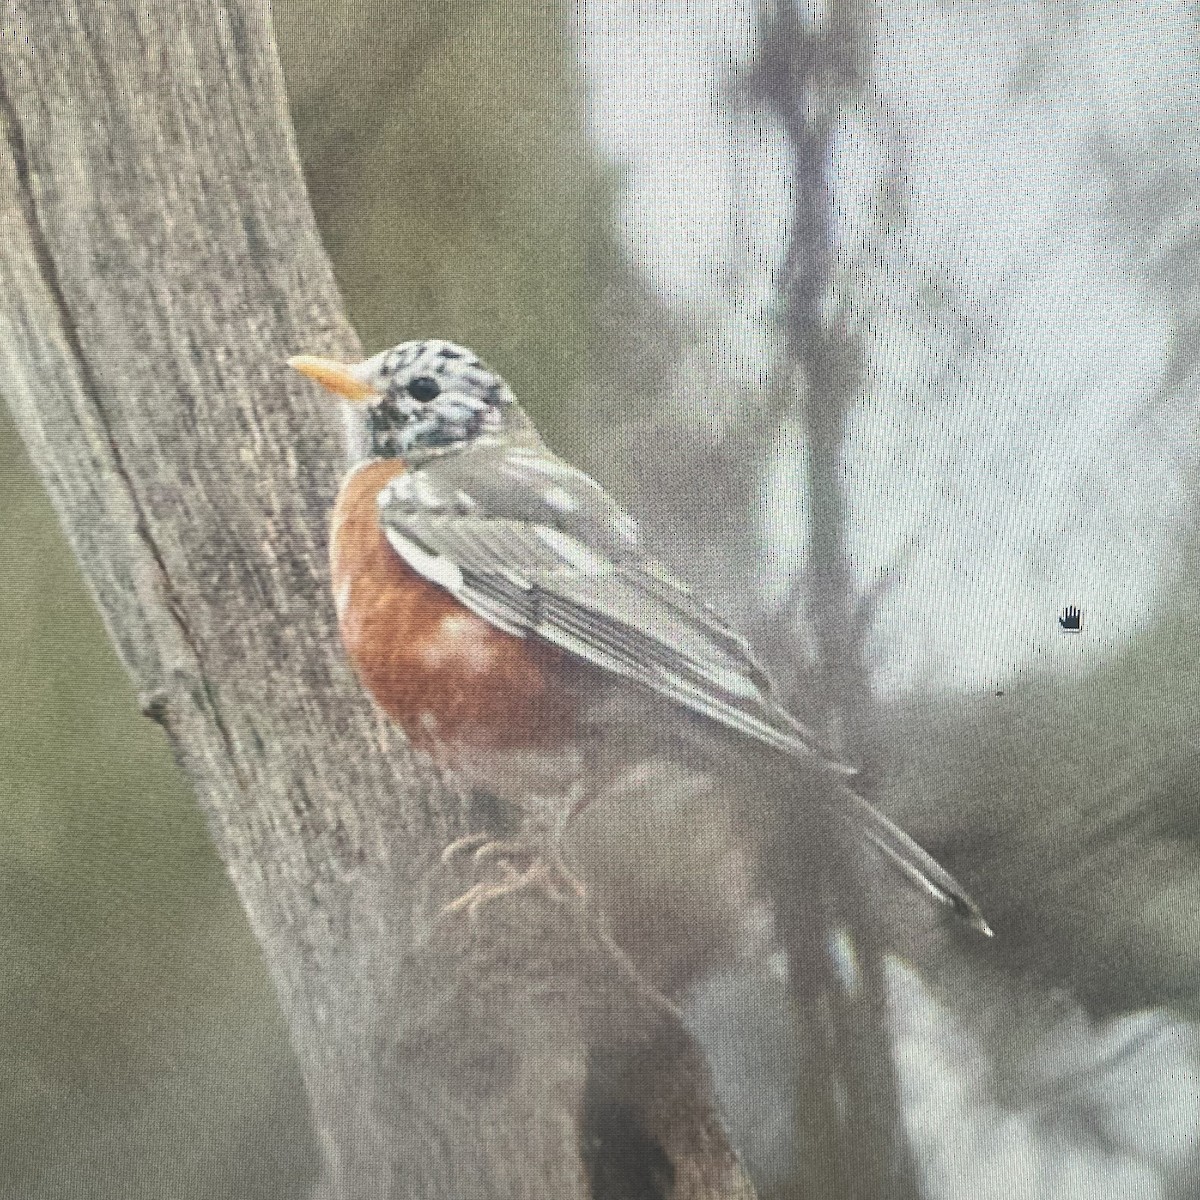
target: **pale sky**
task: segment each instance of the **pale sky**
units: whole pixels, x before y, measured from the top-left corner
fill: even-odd
[[[1200,170],[1200,59],[1195,17],[1187,3],[1101,2],[1080,6],[1070,24],[1047,22],[1032,3],[933,4],[885,1],[875,66],[879,103],[844,127],[833,157],[837,232],[851,294],[867,295],[867,391],[853,419],[848,458],[854,567],[864,585],[891,567],[899,580],[879,610],[872,658],[879,692],[1000,686],[1024,671],[1087,669],[1153,617],[1172,532],[1182,512],[1181,469],[1192,467],[1195,424],[1188,406],[1151,410],[1170,342],[1172,311],[1141,271],[1142,250],[1115,216],[1096,146],[1101,135],[1121,148],[1153,149],[1149,170]],[[752,44],[753,5],[689,0],[583,5],[578,38],[591,90],[591,119],[597,143],[624,172],[618,223],[629,256],[663,299],[680,311],[703,316],[711,369],[751,383],[763,377],[770,343],[764,319],[790,213],[787,152],[770,123],[734,116],[726,99],[731,67]],[[782,589],[803,552],[797,439],[786,434],[764,479],[764,589]],[[905,147],[908,223],[885,236],[868,274],[861,247],[886,142]],[[1067,603],[1085,610],[1082,635],[1062,634],[1055,617]],[[948,296],[949,308],[936,309],[927,296],[930,281]],[[964,359],[960,336],[972,329],[974,349]],[[714,398],[696,396],[709,419]]]

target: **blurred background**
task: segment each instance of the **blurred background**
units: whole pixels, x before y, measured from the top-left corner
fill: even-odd
[[[846,498],[842,546],[862,680],[855,739],[884,806],[967,881],[1000,933],[992,945],[945,933],[918,903],[897,906],[889,971],[901,1097],[927,1196],[1198,1198],[1200,1194],[1200,714],[1196,414],[1200,361],[1200,14],[1193,3],[1135,0],[764,3],[277,0],[274,17],[312,199],[351,317],[369,351],[424,334],[461,340],[503,371],[557,450],[589,469],[637,514],[658,551],[744,626],[799,707],[813,706],[819,623],[810,589],[813,395],[825,387],[836,410],[836,470]],[[300,1196],[317,1169],[301,1084],[256,946],[158,729],[143,718],[6,416],[0,422],[0,1054],[0,1198]],[[745,965],[694,979],[688,1012],[711,1054],[730,1124],[766,1196],[786,1177],[792,1087],[765,996],[779,981]],[[820,283],[812,314],[837,354],[819,374],[791,340],[806,279]],[[779,31],[797,21],[816,107],[789,111]],[[1083,610],[1082,631],[1065,635],[1056,619],[1068,604]]]

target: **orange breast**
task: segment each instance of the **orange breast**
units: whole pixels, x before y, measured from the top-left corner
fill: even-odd
[[[343,643],[359,677],[383,709],[402,726],[411,740],[429,749],[449,743],[480,749],[551,745],[564,739],[575,717],[579,700],[568,680],[572,672],[565,653],[545,643],[504,633],[463,607],[446,590],[425,580],[395,553],[379,525],[376,498],[385,485],[405,468],[394,459],[366,463],[346,479],[333,512],[331,535],[332,581]]]

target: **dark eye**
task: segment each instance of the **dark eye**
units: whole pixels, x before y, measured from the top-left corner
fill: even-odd
[[[410,381],[407,386],[407,391],[413,399],[423,403],[431,401],[440,394],[441,388],[439,384],[434,378],[427,376],[420,376]]]

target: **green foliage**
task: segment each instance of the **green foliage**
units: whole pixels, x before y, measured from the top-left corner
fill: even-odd
[[[595,303],[609,276],[612,192],[583,135],[582,94],[561,5],[539,3],[414,3],[400,13],[383,3],[347,6],[336,29],[314,39],[324,4],[305,0],[277,12],[277,26],[312,203],[352,318],[369,351],[417,336],[445,336],[469,345],[504,373],[543,431],[550,434],[590,347]]]
[[[1100,1014],[1172,1002],[1194,1010],[1200,979],[1200,822],[1196,773],[1200,678],[1193,665],[1200,651],[1200,618],[1184,610],[1148,628],[1100,668],[1074,678],[1031,675],[994,694],[919,699],[901,706],[884,721],[887,758],[897,767],[897,810],[928,835],[928,841],[973,888],[998,933],[986,956],[1018,973],[1067,990]]]
[[[0,595],[0,814],[0,1079],[0,1196],[27,1199],[65,1196],[208,1196],[237,1178],[240,1197],[288,1194],[313,1171],[299,1082],[263,966],[189,790],[178,774],[160,730],[142,717],[53,515],[5,415],[0,420],[0,502],[6,515],[0,547],[3,584]]]

